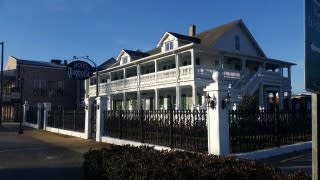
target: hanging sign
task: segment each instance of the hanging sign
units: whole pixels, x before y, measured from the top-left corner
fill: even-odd
[[[91,65],[88,63],[84,61],[77,60],[72,62],[67,65],[67,74],[69,78],[77,79],[78,80],[82,80],[87,79],[91,77],[93,73],[93,69]]]

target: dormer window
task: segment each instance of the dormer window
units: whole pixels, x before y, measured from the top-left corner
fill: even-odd
[[[168,51],[173,49],[173,41],[167,41],[169,42],[165,42],[165,51]]]
[[[123,58],[122,56],[122,64],[126,64],[128,61],[128,56],[124,56]]]

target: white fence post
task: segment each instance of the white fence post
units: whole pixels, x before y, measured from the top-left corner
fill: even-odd
[[[223,82],[222,78],[219,78],[219,72],[214,72],[212,77],[215,82],[210,84],[204,89],[210,97],[209,101],[214,103],[208,103],[209,106],[207,110],[208,140],[208,153],[218,155],[228,155],[230,152],[229,148],[230,143],[229,134],[229,115],[228,117],[229,106],[225,100],[227,96],[228,92],[227,86]]]
[[[43,119],[44,119],[43,125],[43,129],[46,130],[47,123],[48,119],[48,112],[51,111],[51,103],[46,102],[42,104],[44,105],[44,117]]]
[[[97,142],[101,142],[102,137],[104,130],[104,112],[106,109],[106,97],[101,96],[96,98],[97,107],[96,118],[96,140]]]
[[[92,105],[94,101],[94,98],[87,98],[83,101],[85,101],[85,139],[89,139],[90,138],[91,130],[91,118],[90,120],[92,113]]]
[[[27,113],[29,110],[29,105],[27,101],[26,100],[23,106],[24,107],[23,116],[23,123],[26,123],[27,117]]]
[[[37,129],[41,129],[43,127],[40,127],[41,117],[41,110],[43,106],[43,104],[42,103],[38,103],[37,106]]]

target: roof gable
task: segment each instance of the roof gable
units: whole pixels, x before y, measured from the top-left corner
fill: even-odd
[[[119,61],[123,55],[123,54],[127,54],[125,55],[130,56],[131,60],[131,61],[141,58],[148,56],[149,56],[149,54],[144,52],[138,51],[129,50],[125,49],[122,49],[117,58],[117,61]]]
[[[222,38],[223,38],[225,34],[226,34],[238,26],[239,27],[243,30],[244,34],[250,42],[257,52],[259,56],[264,57],[266,57],[265,53],[262,50],[259,45],[254,38],[246,26],[241,19],[239,19],[222,25],[208,30],[200,33],[194,36],[201,40],[201,45],[207,46],[210,47],[217,42]]]
[[[98,66],[98,70],[108,69],[106,68],[110,67],[117,62],[113,57],[111,58],[110,58]]]
[[[163,43],[167,38],[167,37],[171,35],[172,36],[176,38],[177,40],[181,40],[191,42],[198,43],[198,45],[201,41],[200,39],[196,37],[188,36],[172,32],[166,32],[160,39],[157,45],[157,47],[161,47]]]

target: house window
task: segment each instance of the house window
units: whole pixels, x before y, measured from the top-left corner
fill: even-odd
[[[59,96],[63,96],[64,94],[64,81],[58,81],[56,85],[57,85],[55,95],[59,97]]]
[[[235,49],[239,51],[240,49],[240,38],[237,34],[235,37]]]
[[[196,58],[196,63],[195,61],[196,65],[200,65],[200,58]]]
[[[165,43],[165,51],[169,51],[169,50],[173,49],[173,41],[169,41]]]
[[[124,57],[122,57],[122,64],[126,64],[128,61],[128,57],[126,56]]]
[[[47,96],[48,84],[46,80],[33,80],[33,94],[36,96]]]

